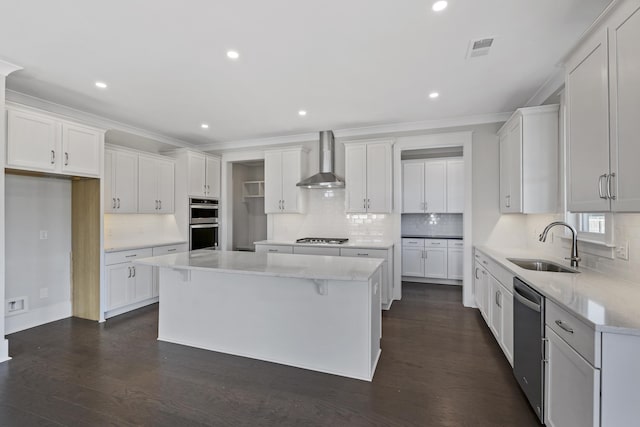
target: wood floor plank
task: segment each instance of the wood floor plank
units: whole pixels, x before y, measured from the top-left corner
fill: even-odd
[[[383,352],[372,383],[157,341],[157,305],[110,319],[104,324],[78,319],[66,319],[8,336],[13,360],[0,365],[0,426],[40,425],[255,426],[538,426],[537,420],[513,377],[510,366],[477,310],[463,308],[460,287],[406,283],[403,288],[403,300],[395,302],[391,310],[383,313]]]

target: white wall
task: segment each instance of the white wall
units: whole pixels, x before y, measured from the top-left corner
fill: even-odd
[[[14,315],[7,314],[5,332],[9,333],[70,316],[71,310],[71,181],[53,178],[6,175],[5,180],[6,226],[6,249],[5,298],[24,297],[28,298],[28,312]],[[43,240],[40,236],[41,231],[47,232],[47,239]]]
[[[105,248],[122,247],[132,247],[138,245],[159,245],[173,243],[180,241],[184,239],[178,229],[174,215],[136,214],[106,214],[104,217],[104,230]]]

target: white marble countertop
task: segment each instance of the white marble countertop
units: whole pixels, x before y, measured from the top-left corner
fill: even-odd
[[[188,243],[188,241],[178,240],[157,240],[159,241],[148,242],[144,242],[133,244],[122,244],[124,245],[106,244],[105,247],[105,253],[116,252],[128,250],[140,249],[173,245],[183,244]]]
[[[177,269],[214,271],[236,274],[244,274],[322,280],[358,281],[367,281],[382,264],[384,260],[375,258],[361,258],[292,254],[199,250],[195,251],[146,258],[135,261],[135,263]]]
[[[542,294],[593,326],[596,331],[640,335],[640,283],[634,283],[582,267],[578,268],[579,274],[531,271],[521,268],[507,260],[506,258],[546,259],[569,267],[567,261],[533,251],[513,250],[499,250],[479,245],[478,250],[503,266]]]
[[[294,241],[268,240],[261,241],[254,242],[255,245],[276,245],[291,246],[324,247],[349,248],[372,249],[388,249],[394,246],[393,242],[387,241],[360,241],[350,240],[342,244],[323,244],[301,243],[297,243]]]

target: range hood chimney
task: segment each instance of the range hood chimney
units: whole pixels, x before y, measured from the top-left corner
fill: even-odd
[[[334,173],[335,149],[335,143],[334,136],[332,131],[321,131],[319,139],[319,173],[307,178],[296,184],[299,187],[303,187],[313,189],[344,188],[345,184],[344,180]]]

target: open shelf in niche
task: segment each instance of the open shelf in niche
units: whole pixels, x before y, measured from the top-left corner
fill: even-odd
[[[264,198],[264,181],[244,181],[243,184],[243,199],[254,198]]]

